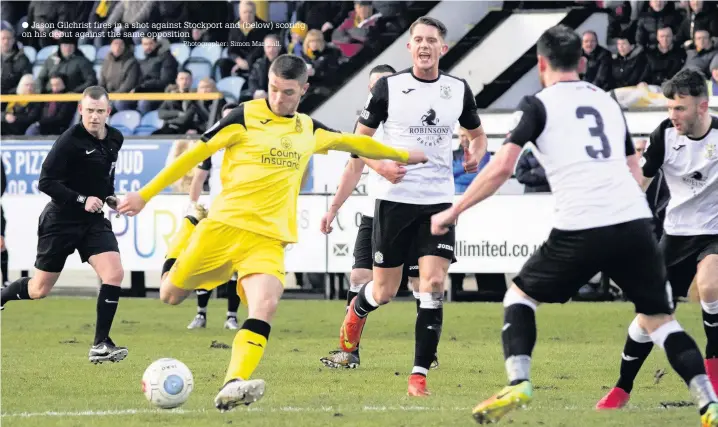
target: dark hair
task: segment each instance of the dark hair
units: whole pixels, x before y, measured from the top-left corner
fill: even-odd
[[[690,67],[681,70],[677,73],[669,80],[663,83],[662,88],[663,95],[669,99],[675,99],[677,96],[708,97],[708,89],[705,75],[698,69]]]
[[[597,42],[598,40],[598,36],[596,32],[592,30],[588,30],[583,32],[582,36],[586,36],[584,35],[589,34],[593,35]]]
[[[222,109],[221,113],[223,114],[225,111],[233,109],[237,107],[239,105],[236,103],[227,103]]]
[[[306,83],[308,78],[307,73],[307,66],[305,61],[301,58],[295,55],[289,54],[284,54],[277,57],[272,63],[269,71],[284,79],[297,80],[302,85]]]
[[[412,23],[410,27],[410,34],[413,35],[414,28],[418,25],[421,24],[437,28],[442,38],[446,38],[445,37],[447,33],[447,28],[442,22],[437,19],[427,16],[422,16]]]
[[[544,32],[537,41],[537,54],[546,58],[553,69],[563,71],[573,71],[577,69],[582,55],[582,44],[581,39],[575,31],[568,27],[563,25],[557,25]]]
[[[369,74],[371,75],[377,73],[396,73],[396,70],[391,66],[387,64],[382,64],[376,66],[372,68]]]
[[[52,72],[49,77],[49,79],[58,78],[62,80],[64,85],[67,85],[67,77],[64,73],[58,72]]]
[[[95,100],[100,100],[103,96],[109,98],[108,92],[101,86],[91,86],[85,89],[82,94],[82,98],[89,97]]]
[[[191,76],[193,76],[192,72],[188,69],[187,68],[183,68],[178,71],[178,75],[180,73],[186,73],[190,75]]]

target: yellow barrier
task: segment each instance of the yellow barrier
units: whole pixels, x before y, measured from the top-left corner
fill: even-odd
[[[162,101],[166,100],[175,101],[182,101],[186,100],[195,101],[204,101],[221,99],[225,96],[220,92],[210,93],[195,93],[109,93],[109,99],[113,101],[137,101],[141,100],[156,101]],[[0,95],[0,102],[66,102],[79,101],[83,98],[81,93],[72,93],[70,94],[41,94],[19,95]]]

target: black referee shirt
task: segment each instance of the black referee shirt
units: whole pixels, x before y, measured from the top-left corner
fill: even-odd
[[[120,131],[106,124],[107,133],[105,139],[101,140],[91,135],[84,127],[82,123],[78,123],[67,130],[56,140],[43,163],[39,183],[39,190],[51,197],[54,204],[64,211],[84,212],[84,207],[86,199],[91,196],[97,197],[104,202],[105,198],[114,194],[114,186],[115,168],[118,157],[118,153],[123,144],[124,138]]]

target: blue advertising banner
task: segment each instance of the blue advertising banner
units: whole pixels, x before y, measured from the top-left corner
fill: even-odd
[[[174,140],[138,139],[140,140],[125,140],[118,159],[116,170],[115,190],[119,194],[137,190],[151,180],[165,165],[168,159]],[[42,164],[54,141],[50,140],[2,140],[2,160],[7,176],[7,194],[18,195],[39,194],[38,185]],[[169,188],[163,191],[169,193]]]

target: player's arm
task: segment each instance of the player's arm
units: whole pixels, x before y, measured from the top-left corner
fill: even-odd
[[[336,193],[331,203],[329,211],[336,214],[341,207],[352,193],[357,186],[363,172],[364,162],[359,158],[352,156],[349,160],[344,170]]]
[[[450,208],[432,217],[432,234],[445,234],[448,230],[448,226],[454,224],[461,213],[492,195],[512,176],[515,165],[525,145],[529,142],[535,142],[544,129],[546,116],[544,107],[540,100],[533,96],[528,96],[523,98],[519,105],[519,111],[515,113],[518,118],[518,123],[508,135],[499,151],[494,155],[489,163],[482,170],[455,204]]]
[[[464,93],[464,101],[462,113],[459,119],[459,125],[468,131],[470,142],[468,150],[471,156],[465,167],[467,172],[475,172],[478,168],[478,164],[484,156],[487,150],[488,142],[487,136],[482,126],[474,96],[467,82],[464,81],[465,88]]]
[[[644,153],[640,185],[643,190],[646,191],[659,169],[662,167],[665,160],[665,145],[664,136],[666,128],[670,125],[670,120],[668,119],[661,123],[651,134],[649,138],[649,144]]]
[[[136,193],[128,193],[118,207],[118,211],[124,214],[135,215],[140,212],[148,201],[170,185],[187,174],[192,168],[220,149],[239,143],[245,135],[246,131],[244,123],[244,109],[240,104],[240,107],[233,109],[231,113],[219,121],[202,135],[201,142],[196,144],[160,171],[160,173]]]
[[[360,135],[338,132],[328,128],[314,119],[314,134],[316,142],[315,153],[325,153],[329,150],[343,151],[372,159],[386,159],[411,164],[421,163],[426,161],[426,156],[420,151],[409,151],[405,149],[390,147],[379,142],[366,135]]]
[[[196,203],[200,197],[203,186],[209,174],[209,170],[211,169],[211,157],[207,157],[196,169],[191,182],[189,191],[189,195],[191,202]]]
[[[159,194],[162,190],[186,175],[191,169],[222,148],[228,147],[241,140],[246,131],[244,124],[244,108],[235,108],[232,112],[213,126],[202,135],[201,142],[196,144],[190,149],[181,155],[165,168],[151,181],[138,191],[141,197],[146,201]]]

